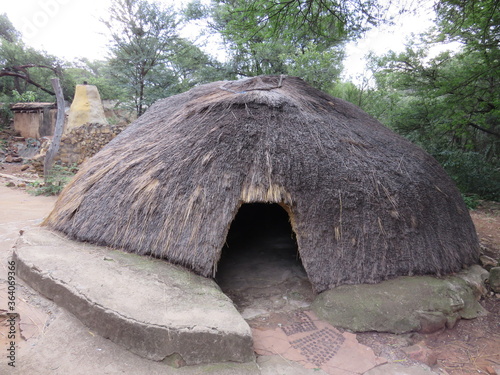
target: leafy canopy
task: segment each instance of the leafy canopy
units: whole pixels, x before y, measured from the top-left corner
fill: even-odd
[[[148,104],[147,80],[155,67],[164,62],[172,51],[172,47],[177,37],[177,31],[178,21],[172,8],[161,9],[160,5],[143,0],[114,0],[110,9],[109,19],[103,21],[111,33],[111,40],[110,51],[112,55],[110,62],[115,77],[122,85],[133,99],[136,112],[140,116]]]
[[[441,0],[436,7],[438,28],[409,44],[403,53],[390,52],[381,57],[372,57],[371,64],[377,87],[372,91],[374,102],[367,101],[367,110],[376,116],[384,123],[425,148],[439,160],[455,180],[463,192],[477,194],[486,199],[500,199],[500,90],[500,57],[499,46],[500,36],[498,0],[479,0],[463,2],[452,0]],[[463,47],[458,51],[432,54],[432,45],[443,41],[459,41]]]

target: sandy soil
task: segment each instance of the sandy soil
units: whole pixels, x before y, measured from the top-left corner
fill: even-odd
[[[488,255],[496,259],[500,259],[500,202],[482,202],[477,209],[471,211],[471,216],[473,220],[481,242],[484,247],[484,252]]]
[[[4,365],[6,361],[6,355],[9,341],[8,336],[10,329],[7,321],[8,291],[7,279],[11,249],[17,239],[20,230],[38,225],[44,217],[48,215],[55,202],[56,197],[33,196],[26,193],[25,188],[9,188],[4,185],[10,180],[0,177],[0,349],[2,353],[0,365]],[[35,294],[16,280],[15,295],[15,310],[21,315],[30,318],[21,320],[16,318],[15,332],[17,336],[21,335],[21,341],[16,336],[16,344],[19,350],[23,350],[28,345],[27,340],[35,339],[44,333],[46,325],[50,321],[52,312],[52,304]],[[6,173],[0,167],[0,174]]]

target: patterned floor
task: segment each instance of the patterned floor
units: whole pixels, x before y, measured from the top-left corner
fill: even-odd
[[[383,358],[376,357],[370,348],[358,343],[354,334],[346,332],[341,332],[332,326],[318,318],[311,311],[295,311],[282,316],[279,323],[263,328],[253,328],[255,350],[258,355],[278,355],[301,364],[304,368],[315,369],[321,369],[328,374],[337,375],[352,375],[362,373],[387,361]]]

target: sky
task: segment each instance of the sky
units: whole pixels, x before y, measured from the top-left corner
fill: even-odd
[[[25,43],[40,50],[44,50],[50,54],[71,61],[80,57],[85,57],[91,60],[106,58],[106,48],[108,41],[107,30],[100,20],[107,17],[107,12],[111,4],[111,0],[2,0],[0,7],[0,13],[6,13],[13,24],[22,34]],[[424,11],[418,16],[407,16],[400,18],[396,25],[375,29],[367,33],[366,37],[355,43],[350,43],[346,50],[345,71],[344,76],[353,78],[363,73],[365,64],[363,58],[369,51],[373,51],[377,54],[382,54],[391,50],[400,51],[404,50],[404,41],[413,33],[422,32],[432,25],[431,13]],[[160,0],[167,5],[181,4],[180,0]]]
[[[0,5],[0,13],[6,13],[15,28],[21,32],[25,43],[40,50],[44,50],[49,53],[58,57],[71,60],[77,57],[87,57],[92,60],[105,57],[106,51],[106,44],[108,39],[105,35],[107,31],[106,27],[99,21],[100,17],[105,16],[112,0],[4,0]]]

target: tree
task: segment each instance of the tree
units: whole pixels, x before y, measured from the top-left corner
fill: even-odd
[[[6,14],[4,13],[5,14],[0,14],[0,39],[3,39],[11,43],[13,43],[19,40],[21,36],[20,32],[16,29],[8,18]]]
[[[271,0],[214,0],[215,6],[212,12],[215,22],[219,26],[224,27],[218,30],[231,40],[241,37],[248,40],[249,36],[262,35],[267,39],[272,38],[286,40],[297,47],[311,42],[320,47],[325,48],[358,36],[381,20],[381,4],[376,0],[348,0],[339,2],[330,0],[291,0],[278,2]]]
[[[497,54],[499,49],[500,39],[500,0],[477,0],[467,1],[441,0],[436,4],[437,22],[443,39],[450,40],[457,40],[465,44],[467,49],[477,50]]]
[[[173,49],[175,52],[170,58],[166,67],[173,78],[170,85],[163,87],[168,87],[168,92],[163,92],[163,97],[183,92],[199,84],[232,78],[229,73],[226,66],[208,55],[198,47],[189,41],[181,38],[177,40]]]
[[[20,38],[20,33],[15,29],[6,15],[0,15],[0,94],[11,96],[13,89],[21,95],[27,91],[34,91],[39,98],[48,98],[54,95],[50,81],[55,76],[62,77],[62,62],[55,57],[39,51],[25,45]]]
[[[35,81],[31,77],[30,68],[42,68],[52,70],[57,76],[58,72],[57,68],[49,66],[38,64],[26,64],[24,65],[17,65],[13,66],[5,67],[0,70],[0,77],[13,77],[15,83],[16,89],[20,87],[20,80],[24,81],[26,85],[30,84],[47,93],[51,95],[55,95],[56,94]],[[22,93],[27,89],[21,89]]]
[[[231,73],[237,76],[252,76],[264,74],[287,74],[300,76],[319,89],[331,91],[342,70],[343,44],[347,41],[360,35],[370,27],[380,21],[381,7],[377,0],[351,0],[339,2],[328,0],[294,0],[277,2],[272,0],[214,0],[209,8],[198,1],[191,2],[185,11],[191,19],[207,18],[211,30],[220,34],[229,50],[230,59],[228,63]]]
[[[81,58],[65,66],[64,73],[66,78],[67,86],[72,86],[86,82],[89,84],[95,85],[99,90],[100,96],[103,100],[117,100],[123,102],[129,100],[126,90],[121,85],[117,85],[113,76],[112,68],[108,60],[102,60],[91,61],[86,58]],[[65,87],[65,89],[74,93],[74,89],[70,90],[70,87]]]
[[[448,95],[454,100],[467,103],[461,122],[465,126],[469,127],[497,138],[498,143],[500,136],[500,95],[498,88],[500,81],[500,0],[478,0],[463,2],[443,0],[436,6],[437,20],[440,30],[440,37],[445,40],[458,41],[464,44],[463,52],[455,57],[452,68],[458,72],[451,71],[447,73],[451,81],[444,91]]]
[[[112,57],[110,61],[114,76],[124,85],[133,99],[136,112],[140,116],[144,111],[145,107],[149,104],[147,82],[151,77],[153,70],[165,62],[173,53],[173,46],[178,38],[177,29],[179,22],[172,8],[161,8],[157,3],[150,3],[144,0],[114,0],[110,9],[110,18],[103,21],[111,33],[111,49]]]
[[[437,29],[423,36],[421,41],[409,44],[405,52],[397,54],[393,52],[372,60],[377,85],[379,108],[388,102],[392,103],[390,110],[383,113],[374,113],[381,121],[425,148],[440,161],[465,193],[474,193],[489,199],[500,199],[500,93],[498,89],[500,85],[500,32],[498,8],[500,4],[499,0],[477,0],[469,2],[458,2],[451,0],[441,0],[437,7]],[[463,47],[457,52],[445,52],[433,57],[429,54],[432,44],[444,41],[460,41]]]

